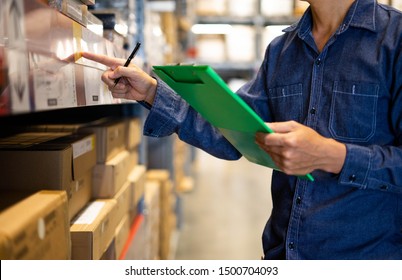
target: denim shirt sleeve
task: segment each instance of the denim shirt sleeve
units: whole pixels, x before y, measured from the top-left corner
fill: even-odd
[[[164,137],[176,133],[182,141],[201,149],[216,157],[229,160],[237,160],[242,156],[222,135],[219,131],[207,122],[177,94],[165,83],[157,77],[157,87],[155,99],[144,125],[144,135],[154,137]]]

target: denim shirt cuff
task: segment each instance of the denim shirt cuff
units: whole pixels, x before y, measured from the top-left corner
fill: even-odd
[[[371,153],[369,148],[350,144],[346,145],[347,152],[345,161],[344,166],[341,173],[339,177],[339,183],[343,185],[347,185],[361,189],[366,189],[368,184],[368,176],[370,171],[371,165]]]
[[[152,106],[146,119],[144,126],[143,134],[146,136],[157,137],[162,137],[170,135],[175,132],[177,127],[177,123],[174,116],[179,110],[182,106],[183,100],[171,89],[162,81],[158,78],[155,78],[158,80],[155,98]]]

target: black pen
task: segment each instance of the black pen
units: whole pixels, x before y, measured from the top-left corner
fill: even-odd
[[[141,45],[140,41],[139,43],[138,41],[134,49],[128,58],[124,65],[124,67],[127,67],[130,63],[131,61],[135,56],[139,49]],[[122,77],[120,77],[115,80],[114,87],[117,85],[121,78]]]

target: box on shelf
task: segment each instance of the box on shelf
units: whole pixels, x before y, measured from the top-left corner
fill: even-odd
[[[79,0],[48,0],[49,6],[50,6],[56,9],[65,15],[69,17],[84,26],[88,25],[87,24],[87,18],[86,18],[88,10],[88,7],[85,5]]]
[[[131,170],[135,168],[139,163],[139,151],[138,147],[130,150],[128,150],[129,154],[129,163],[128,167],[130,171]]]
[[[70,230],[72,245],[72,259],[81,260],[99,260],[109,247],[114,237],[115,231],[117,224],[115,207],[117,202],[113,199],[106,199],[104,200],[100,199],[91,202],[80,212],[72,222]]]
[[[115,120],[104,118],[106,119],[101,119],[86,125],[81,125],[78,129],[78,131],[95,133],[97,141],[97,163],[104,163],[111,159],[120,152],[126,148],[126,143],[125,124],[123,120]]]
[[[129,235],[130,231],[130,225],[131,225],[130,221],[130,217],[127,213],[127,215],[125,215],[116,228],[114,241],[115,248],[114,248],[117,260],[118,259],[119,259],[128,240]]]
[[[136,217],[139,204],[144,195],[144,191],[146,180],[146,170],[147,172],[146,166],[142,165],[137,165],[130,173],[128,177],[128,181],[130,182],[131,194],[131,203],[130,207],[131,217],[132,221]]]
[[[232,16],[245,17],[250,17],[255,16],[257,12],[257,8],[260,0],[250,0],[246,1],[242,0],[228,0],[227,3],[228,14]]]
[[[174,210],[175,206],[175,199],[173,189],[173,183],[167,170],[148,170],[147,175],[147,182],[156,182],[159,187],[159,213],[160,217],[159,224],[159,240],[158,244],[159,248],[159,255],[160,259],[169,259],[171,255],[171,243],[172,233],[174,229],[174,218],[175,214]]]
[[[116,206],[116,218],[119,223],[122,220],[124,216],[129,214],[129,212],[131,204],[131,189],[130,182],[127,181],[114,197],[117,203]]]
[[[156,260],[160,259],[160,223],[161,219],[160,214],[160,186],[159,182],[155,181],[147,181],[145,185],[145,190],[144,197],[146,210],[147,209],[144,222],[145,222],[145,235],[146,239],[144,244],[146,249],[146,260]]]
[[[66,193],[63,191],[40,191],[35,193],[9,192],[1,192],[0,199],[0,260],[11,259],[46,260],[55,259],[66,260],[70,259],[71,253],[71,248],[69,228],[69,219]]]
[[[100,36],[103,36],[103,29],[104,31],[103,23],[101,20],[90,11],[87,11],[87,25],[86,27],[94,33]]]
[[[275,0],[261,0],[261,12],[264,16],[269,17],[271,17],[292,16],[294,11],[294,0],[283,0],[279,1]]]
[[[223,63],[227,61],[226,53],[225,36],[223,35],[200,35],[196,37],[197,53],[197,60],[206,63]]]
[[[68,64],[59,60],[60,59],[31,52],[29,54],[29,61],[30,69],[33,81],[34,102],[35,110],[55,109],[73,107],[78,105],[76,85],[75,68],[73,64]]]
[[[140,118],[128,118],[125,120],[126,130],[126,146],[128,150],[133,149],[138,147],[138,146],[141,142],[142,137],[141,120]]]
[[[130,171],[129,168],[130,163],[129,162],[130,158],[129,153],[126,149],[115,156],[110,160],[103,164],[96,164],[93,170],[93,188],[92,193],[94,198],[113,198],[114,196],[121,188],[126,182]]]
[[[100,259],[101,260],[116,260],[117,258],[115,248],[115,239],[113,239],[106,250],[102,255]]]
[[[239,25],[233,25],[231,32],[226,35],[226,41],[227,59],[229,62],[240,63],[253,63],[256,58],[256,31],[253,26]],[[238,39],[241,38],[241,40]]]
[[[196,1],[196,14],[200,16],[214,16],[225,15],[227,11],[227,0],[200,0]]]
[[[125,255],[120,257],[126,260],[147,260],[149,257],[149,249],[147,241],[149,237],[147,230],[147,224],[143,216],[139,216],[134,220],[132,225],[130,229],[130,235],[132,231],[136,226],[136,230],[133,240],[130,236],[127,244],[127,251]]]
[[[91,183],[88,173],[91,173],[96,162],[95,141],[95,135],[91,134],[73,134],[58,132],[32,132],[19,134],[6,138],[0,139],[0,176],[3,178],[0,181],[0,189],[5,190],[9,190],[36,191],[45,189],[66,191],[69,201],[70,219],[88,202],[91,196],[89,187]]]

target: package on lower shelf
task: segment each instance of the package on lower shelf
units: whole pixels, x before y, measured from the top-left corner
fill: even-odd
[[[81,125],[78,129],[78,131],[94,133],[96,135],[97,143],[97,163],[104,163],[111,159],[121,151],[126,149],[126,143],[125,124],[123,120],[119,119],[112,119],[104,118],[93,122],[86,125]]]
[[[173,183],[167,170],[148,170],[147,175],[147,183],[156,182],[159,187],[159,214],[160,218],[159,227],[159,255],[160,259],[171,259],[171,244],[172,234],[174,230],[176,218],[175,217],[175,205],[176,199],[175,199]]]
[[[24,259],[33,260],[70,259],[71,253],[71,248],[69,228],[69,220],[67,200],[67,196],[65,191],[40,191],[35,193],[15,192],[1,192],[0,199],[0,259]]]
[[[131,197],[130,214],[131,220],[134,220],[137,215],[140,214],[138,210],[140,202],[144,195],[144,191],[146,180],[146,170],[147,172],[146,166],[142,165],[138,165],[133,168],[128,177],[128,181],[130,182],[131,193]]]
[[[117,224],[116,213],[116,201],[113,199],[99,199],[91,202],[80,212],[72,222],[70,229],[72,248],[72,259],[81,260],[99,260],[109,247],[114,237]]]
[[[95,135],[91,134],[75,134],[51,132],[33,132],[31,133],[23,133],[0,139],[0,175],[2,179],[0,182],[0,190],[7,190],[37,191],[45,189],[56,190],[63,190],[67,192],[69,207],[70,219],[72,219],[78,212],[91,198],[91,180],[90,175],[96,162]]]
[[[147,181],[145,185],[145,192],[144,196],[146,211],[144,222],[145,224],[145,240],[144,244],[145,248],[145,259],[150,260],[160,260],[160,224],[161,220],[160,213],[160,186],[158,182],[154,181]]]
[[[130,217],[128,213],[127,215],[125,215],[116,228],[114,241],[114,248],[117,260],[121,255],[122,253],[127,241],[129,236],[131,223],[130,222]]]
[[[116,201],[116,219],[119,223],[124,217],[125,216],[129,214],[130,207],[131,203],[131,189],[130,182],[127,181],[121,188],[114,197]]]

